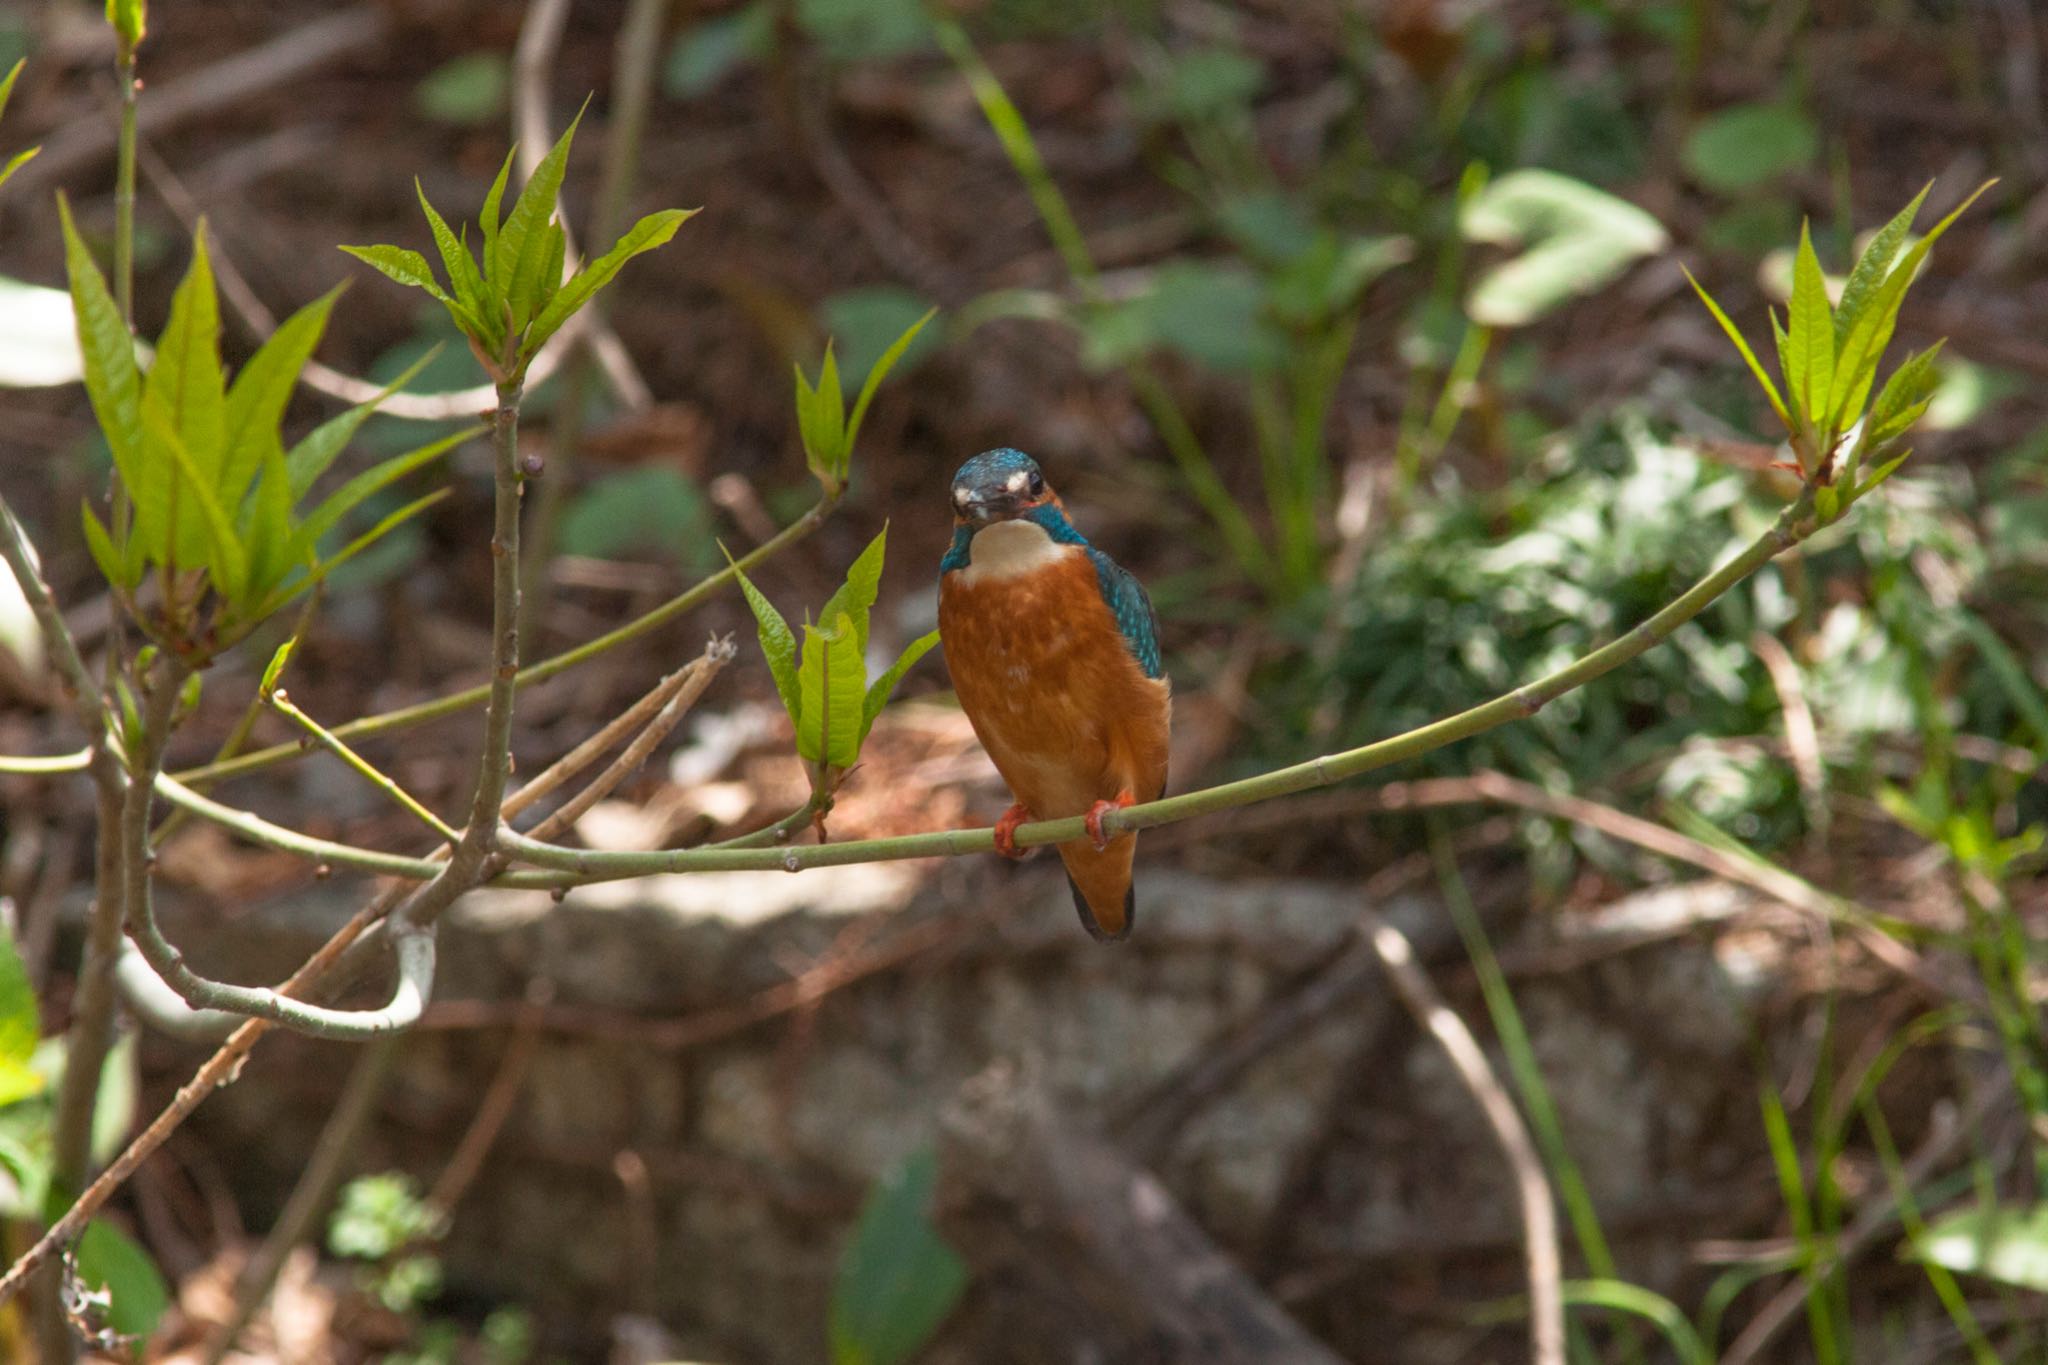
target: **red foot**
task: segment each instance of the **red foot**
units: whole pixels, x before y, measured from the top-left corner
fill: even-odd
[[[1019,802],[1010,806],[996,822],[993,832],[996,851],[1006,858],[1017,860],[1024,858],[1029,850],[1016,848],[1015,832],[1018,827],[1032,818],[1028,809]]]
[[[1129,807],[1135,803],[1133,793],[1127,788],[1118,793],[1114,801],[1098,800],[1084,817],[1084,824],[1090,839],[1097,851],[1104,850],[1113,836],[1105,832],[1102,825],[1103,816],[1110,811]]]

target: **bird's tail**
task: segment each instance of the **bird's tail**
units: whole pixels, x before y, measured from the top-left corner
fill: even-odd
[[[1098,851],[1086,838],[1058,845],[1081,924],[1095,938],[1102,941],[1121,941],[1129,936],[1135,920],[1133,873],[1136,835],[1128,832],[1111,840],[1105,848]]]

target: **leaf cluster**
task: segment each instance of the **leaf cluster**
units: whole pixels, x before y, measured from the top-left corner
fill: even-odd
[[[480,211],[481,252],[473,255],[465,228],[453,232],[416,182],[416,191],[445,271],[445,286],[421,253],[391,245],[345,246],[341,248],[401,284],[421,289],[442,304],[469,341],[481,364],[499,386],[520,385],[534,356],[631,258],[665,244],[696,210],[666,209],[642,217],[608,251],[565,275],[567,239],[556,212],[571,144],[581,118],[581,112],[532,173],[508,215],[500,212],[517,147],[508,152]]]
[[[1925,188],[1869,241],[1833,303],[1808,227],[1802,226],[1786,322],[1770,315],[1782,391],[1718,303],[1688,272],[1696,291],[1743,358],[1786,431],[1802,478],[1814,490],[1816,513],[1825,525],[1885,480],[1911,454],[1902,441],[1927,408],[1939,380],[1934,365],[1942,342],[1910,356],[1895,369],[1873,404],[1870,395],[1907,291],[1939,238],[1993,182],[1984,183],[1922,237],[1909,243],[1911,227],[1929,191]],[[1866,477],[1861,474],[1866,462],[1877,465]]]
[[[330,419],[287,449],[279,426],[299,375],[316,348],[339,290],[330,291],[289,317],[230,381],[220,356],[218,302],[203,221],[195,235],[191,266],[174,294],[169,317],[146,374],[137,362],[136,345],[62,198],[59,201],[70,288],[89,398],[131,506],[110,528],[87,504],[81,509],[87,546],[121,601],[152,640],[197,667],[444,493],[413,500],[331,554],[321,554],[322,542],[357,506],[474,433],[467,429],[376,464],[307,509],[308,495],[386,393]],[[138,591],[154,568],[159,590],[146,604]]]
[[[343,1187],[328,1225],[327,1246],[333,1255],[370,1262],[359,1275],[359,1283],[389,1311],[406,1314],[439,1292],[442,1276],[439,1258],[418,1249],[446,1233],[441,1218],[421,1196],[411,1177],[395,1171],[360,1176]]]
[[[877,595],[885,554],[886,526],[852,563],[842,584],[820,609],[817,624],[803,620],[801,644],[785,619],[742,572],[737,580],[757,621],[759,641],[783,703],[795,727],[799,755],[811,769],[815,796],[821,801],[828,798],[845,772],[857,763],[859,751],[887,699],[907,671],[939,641],[936,629],[909,644],[890,667],[869,683],[866,660],[870,612]]]
[[[795,395],[799,430],[809,467],[828,496],[836,496],[848,482],[852,452],[871,400],[882,382],[938,310],[928,310],[900,334],[869,369],[850,414],[846,408],[833,344],[828,341],[816,383],[807,379],[800,365],[795,367]]]

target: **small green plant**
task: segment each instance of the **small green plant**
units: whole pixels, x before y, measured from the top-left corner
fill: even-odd
[[[964,1291],[968,1280],[967,1267],[932,1226],[931,1209],[937,1161],[929,1147],[913,1153],[873,1187],[838,1264],[830,1302],[829,1339],[832,1365],[897,1365],[911,1358],[943,1324]]]
[[[580,113],[534,170],[508,216],[499,213],[516,150],[509,151],[483,203],[479,219],[482,241],[480,256],[472,254],[465,231],[453,233],[416,182],[416,190],[446,275],[445,288],[420,252],[389,245],[347,246],[341,248],[399,283],[421,289],[444,306],[470,342],[480,364],[499,386],[522,384],[528,366],[543,345],[633,257],[665,244],[696,210],[666,209],[642,217],[606,253],[581,265],[565,279],[566,235],[556,216],[557,201]]]
[[[359,1285],[389,1311],[410,1315],[440,1291],[442,1273],[439,1258],[419,1248],[439,1238],[444,1230],[430,1206],[421,1198],[411,1177],[394,1171],[362,1176],[345,1185],[329,1222],[327,1241],[329,1251],[336,1256],[366,1262],[359,1275]]]
[[[907,671],[939,641],[936,629],[909,644],[883,673],[869,684],[866,659],[870,612],[877,595],[885,554],[886,526],[851,565],[842,584],[821,608],[817,624],[803,620],[801,645],[784,618],[742,572],[737,578],[757,622],[758,638],[783,703],[795,727],[797,748],[811,777],[813,815],[820,823],[830,808],[832,794],[858,760],[860,749],[887,699]]]
[[[806,378],[800,365],[795,368],[796,404],[800,436],[810,469],[829,497],[842,491],[848,479],[852,452],[870,403],[879,386],[938,310],[930,309],[904,330],[869,368],[850,414],[846,409],[834,348],[828,340],[816,383]]]
[[[55,1101],[68,1051],[63,1037],[38,1038],[38,1004],[13,939],[0,931],[0,1219],[45,1219],[68,1203],[71,1192],[58,1189],[55,1174]],[[88,1224],[71,1260],[74,1307],[110,1341],[140,1341],[151,1333],[169,1303],[169,1290],[146,1250],[103,1217]],[[137,1082],[133,1038],[118,1042],[102,1067],[92,1120],[91,1151],[95,1161],[103,1161],[122,1145],[134,1115]]]
[[[124,607],[156,644],[191,666],[202,665],[336,569],[446,494],[438,491],[406,504],[336,550],[322,553],[325,540],[362,502],[481,430],[473,426],[377,464],[305,511],[301,504],[382,398],[352,408],[286,449],[279,428],[295,385],[325,329],[338,288],[302,308],[277,329],[229,384],[220,358],[218,304],[203,223],[194,238],[192,264],[173,297],[171,311],[147,375],[140,370],[129,332],[64,202],[59,200],[70,286],[89,397],[130,502],[109,528],[86,503],[81,513],[87,546]],[[159,592],[146,602],[137,591],[154,568]]]

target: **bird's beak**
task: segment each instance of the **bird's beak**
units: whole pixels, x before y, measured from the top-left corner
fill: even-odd
[[[955,491],[954,502],[959,516],[979,525],[998,519],[1009,510],[1013,500],[1006,492],[998,491],[992,494],[975,489],[962,488]]]

